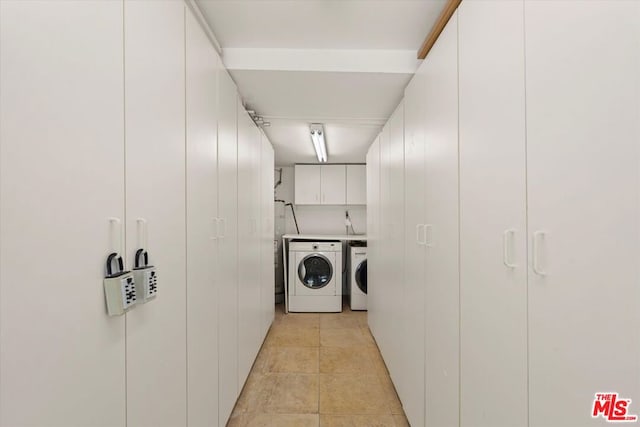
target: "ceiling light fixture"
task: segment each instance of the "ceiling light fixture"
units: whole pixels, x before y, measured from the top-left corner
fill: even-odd
[[[312,142],[319,162],[323,163],[328,161],[323,125],[321,124],[310,124],[310,130]]]

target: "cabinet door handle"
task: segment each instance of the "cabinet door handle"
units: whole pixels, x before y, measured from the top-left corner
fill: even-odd
[[[110,224],[109,237],[111,249],[111,252],[114,252],[120,254],[122,250],[122,223],[120,218],[116,217],[111,217],[108,219]]]
[[[506,267],[511,268],[516,268],[518,265],[512,262],[512,251],[514,243],[515,229],[509,229],[503,232],[503,262]]]
[[[533,235],[533,267],[534,273],[539,274],[537,275],[544,276],[548,274],[540,267],[540,253],[541,240],[543,240],[547,233],[543,231],[536,231]]]
[[[226,219],[224,218],[219,218],[219,221],[221,225],[222,223],[222,227],[219,228],[223,231],[219,234],[219,238],[224,239],[226,236]]]
[[[424,245],[427,247],[432,247],[434,246],[433,225],[431,224],[425,224],[423,225],[424,229]]]
[[[417,224],[416,227],[416,241],[417,245],[424,246],[426,245],[426,228],[424,224]],[[421,240],[421,230],[423,230],[422,237],[423,237]]]
[[[218,218],[213,217],[211,220],[210,240],[217,240],[218,222]]]

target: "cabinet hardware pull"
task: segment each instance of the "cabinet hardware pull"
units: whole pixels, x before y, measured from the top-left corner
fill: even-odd
[[[536,231],[533,235],[533,269],[535,273],[541,276],[548,275],[545,271],[540,268],[540,260],[539,262],[540,255],[539,253],[541,244],[540,240],[546,236],[546,232],[542,231]]]
[[[511,268],[516,268],[518,265],[512,262],[512,249],[514,242],[515,233],[516,229],[509,229],[503,232],[503,262],[506,267]]]

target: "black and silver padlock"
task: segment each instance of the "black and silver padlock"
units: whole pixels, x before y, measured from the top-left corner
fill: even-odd
[[[106,275],[104,279],[104,288],[108,316],[117,316],[123,314],[136,304],[138,300],[137,295],[134,276],[130,271],[125,271],[122,257],[116,253],[111,253],[108,257],[106,263]],[[114,264],[118,266],[114,271]]]
[[[133,273],[137,291],[137,295],[139,295],[140,302],[144,303],[154,298],[157,292],[157,272],[154,266],[149,265],[149,261],[148,252],[143,249],[137,249],[135,256]]]

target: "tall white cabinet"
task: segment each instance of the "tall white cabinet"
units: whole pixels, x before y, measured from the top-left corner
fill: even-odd
[[[0,7],[0,226],[0,426],[125,426],[125,318],[106,316],[102,281],[107,253],[124,249],[122,224],[110,226],[110,217],[124,221],[125,181],[123,38],[122,2],[85,1],[34,2],[2,1]]]
[[[529,423],[531,427],[551,425],[581,426],[592,422],[589,408],[595,392],[614,391],[634,400],[631,408],[638,414],[640,395],[640,262],[640,129],[638,119],[640,115],[640,35],[638,2],[582,2],[578,8],[571,1],[549,2],[525,2],[526,48],[527,191],[529,243]],[[548,63],[559,64],[552,69]]]
[[[370,270],[377,273],[371,282],[369,320],[411,425],[488,427],[501,426],[566,426],[605,425],[605,419],[592,417],[595,393],[618,392],[623,399],[633,399],[629,414],[638,414],[634,403],[640,395],[640,286],[640,46],[640,3],[623,1],[486,1],[463,1],[405,91],[404,102],[404,184],[400,187],[395,180],[394,113],[367,155],[370,200],[377,201],[367,209],[369,230],[381,229],[369,255]],[[397,188],[404,189],[404,222],[402,262],[397,260],[393,209]],[[388,328],[397,328],[400,316],[403,334],[394,341]],[[415,355],[424,352],[424,367],[417,366]],[[424,331],[412,323],[424,316]],[[422,406],[416,397],[425,395]]]
[[[225,368],[219,370],[219,425],[224,425],[231,413],[242,385],[238,380],[238,210],[238,133],[237,126],[238,96],[236,86],[226,70],[220,70],[218,81],[218,109],[219,113],[218,128],[218,209],[217,233],[218,239],[218,299],[219,349],[218,360],[219,366]]]
[[[405,274],[405,291],[402,297],[401,328],[407,338],[404,342],[401,365],[406,373],[403,387],[399,390],[405,412],[414,425],[424,425],[424,416],[425,390],[424,386],[425,364],[425,269],[426,253],[425,234],[426,198],[423,191],[425,179],[425,133],[424,129],[425,105],[425,63],[419,69],[405,91],[404,108],[404,178],[406,198],[404,208],[404,224],[403,237],[404,249],[403,266]]]
[[[190,6],[181,1],[0,1],[0,295],[0,426],[69,427],[225,426],[250,367],[274,317],[273,252],[273,147],[243,109],[234,83]],[[145,304],[138,304],[122,316],[107,316],[103,283],[106,257],[113,252],[122,254],[125,267],[131,269],[138,249],[144,249],[158,273],[158,296]],[[238,146],[238,116],[242,122],[240,150]]]
[[[193,15],[189,13],[186,20],[186,74],[187,78],[186,95],[186,154],[187,172],[186,179],[187,251],[187,339],[188,373],[187,384],[189,426],[209,426],[218,423],[218,327],[216,310],[212,308],[213,302],[218,300],[216,273],[218,261],[217,256],[217,149],[217,75],[220,64],[217,54]]]
[[[148,250],[150,264],[158,265],[159,295],[152,301],[126,313],[127,421],[130,426],[174,426],[186,424],[187,416],[186,386],[187,363],[184,345],[186,338],[186,293],[185,166],[185,38],[185,8],[180,2],[159,1],[150,3],[127,1],[124,5],[124,31],[126,35],[124,49],[126,205],[126,243],[125,258],[131,268],[137,249]],[[194,107],[189,103],[190,137],[194,130]],[[190,75],[189,88],[197,88],[201,84]],[[187,166],[193,166],[192,155]],[[196,291],[195,283],[189,290]]]
[[[502,426],[527,425],[527,269],[525,113],[524,30],[524,1],[506,1],[463,2],[458,11],[459,20],[460,200],[460,253],[461,361],[460,365],[461,393],[461,426]],[[492,385],[491,393],[487,393],[487,383]],[[503,410],[486,410],[499,407]]]

